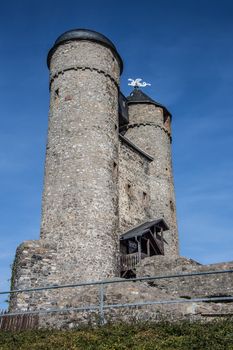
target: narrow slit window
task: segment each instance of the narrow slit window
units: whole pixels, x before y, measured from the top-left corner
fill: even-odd
[[[147,204],[147,194],[144,190],[143,192],[143,203],[146,204]]]
[[[113,164],[113,173],[114,177],[117,177],[118,171],[117,163],[115,161]]]
[[[55,91],[55,96],[58,97],[59,97],[59,89],[58,87]]]
[[[128,195],[132,194],[131,193],[131,184],[128,183],[126,186],[126,190]]]

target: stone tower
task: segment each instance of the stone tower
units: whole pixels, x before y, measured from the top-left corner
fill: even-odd
[[[89,30],[72,30],[61,35],[56,41],[48,55],[48,66],[50,70],[50,101],[49,124],[42,209],[41,240],[58,241],[58,261],[61,261],[63,272],[71,277],[70,272],[73,271],[77,280],[94,279],[114,277],[117,273],[118,243],[117,229],[118,221],[118,202],[117,179],[115,173],[118,161],[118,101],[119,77],[122,70],[122,61],[115,47],[107,38],[100,34]]]
[[[149,166],[150,205],[149,210],[150,219],[163,217],[169,226],[169,231],[164,233],[164,237],[167,244],[165,244],[165,255],[178,255],[178,234],[176,218],[176,210],[174,189],[171,152],[171,115],[167,109],[162,105],[153,100],[136,87],[127,99],[128,103],[129,123],[123,129],[126,137],[128,138],[143,150],[151,155],[154,159]]]

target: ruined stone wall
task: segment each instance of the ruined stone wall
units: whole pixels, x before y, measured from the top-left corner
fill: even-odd
[[[225,273],[223,274],[217,274],[194,276],[178,278],[157,280],[150,284],[178,298],[193,298],[197,297],[201,298],[206,297],[233,296],[233,273]],[[143,259],[137,269],[137,276],[152,276],[161,275],[178,274],[224,270],[233,270],[233,262],[229,262],[205,265],[203,265],[191,259],[188,259],[183,257],[171,258],[164,256],[152,256],[154,257]],[[233,311],[233,301],[230,305]]]
[[[115,322],[119,321],[134,322],[138,320],[145,321],[151,320],[156,321],[166,320],[170,322],[180,320],[211,320],[215,316],[233,314],[233,302],[200,302],[186,302],[192,298],[228,296],[233,296],[233,273],[228,273],[219,275],[198,276],[158,280],[146,282],[136,282],[118,283],[104,286],[104,304],[132,303],[146,301],[179,300],[183,303],[173,304],[152,305],[130,308],[104,309],[105,321]],[[59,281],[54,280],[54,275],[48,271],[56,270],[56,250],[54,246],[49,246],[41,241],[27,241],[19,247],[16,255],[17,266],[21,266],[21,270],[16,270],[18,284],[17,289],[29,287],[34,283],[38,287],[46,278],[47,284],[59,284]],[[42,309],[80,307],[91,305],[99,305],[99,286],[83,286],[85,287],[49,290],[41,292],[17,294],[12,300],[12,310],[31,310]],[[233,269],[233,262],[207,265],[201,265],[193,260],[181,257],[177,258],[171,258],[163,256],[155,256],[142,260],[137,269],[137,276],[153,276],[205,271]],[[75,311],[56,313],[40,314],[39,323],[41,327],[70,328],[85,324],[90,324],[94,325],[99,323],[99,310],[79,313]]]
[[[121,140],[119,146],[119,233],[122,233],[136,225],[141,223],[149,218],[150,199],[149,182],[149,161],[141,154]]]
[[[104,312],[106,321],[115,322],[121,321],[134,322],[139,320],[144,321],[169,321],[169,322],[181,320],[196,321],[196,320],[209,321],[217,317],[233,316],[233,301],[222,302],[216,301],[199,302],[195,301],[190,302],[189,299],[233,296],[233,273],[222,274],[165,279],[143,282],[138,281],[136,282],[118,283],[104,286],[104,305],[132,303],[147,301],[166,301],[177,300],[181,303],[151,305],[129,308],[104,309]],[[228,262],[215,264],[203,265],[193,260],[182,257],[169,257],[161,255],[143,259],[137,267],[137,277],[169,275],[210,271],[229,270],[233,270],[233,262]],[[98,324],[99,320],[99,311],[82,313],[70,312],[67,314],[46,315],[40,319],[40,325],[70,328],[74,327],[81,324]],[[65,303],[73,307],[82,306],[90,304],[95,305],[99,304],[98,295],[98,286],[92,287],[85,287],[82,298],[78,297],[74,297],[70,301],[67,297]]]
[[[129,123],[125,128],[125,136],[146,152],[150,154],[154,159],[149,166],[150,198],[151,198],[150,209],[150,216],[152,219],[157,218],[164,218],[170,228],[169,231],[164,232],[165,244],[165,255],[172,256],[178,255],[178,233],[176,217],[176,211],[174,187],[172,168],[170,122],[169,117],[165,122],[162,108],[157,107],[152,104],[142,103],[140,104],[129,104]]]
[[[42,286],[59,284],[59,274],[57,274],[57,255],[56,242],[50,242],[42,240],[26,241],[17,248],[15,259],[12,267],[11,288],[15,290],[40,287]],[[53,297],[54,292],[51,293],[43,291],[44,292],[37,292],[29,293],[29,292],[13,294],[10,295],[10,311],[24,311],[37,309],[38,306],[44,308],[53,306]],[[54,303],[58,303],[58,297],[57,299]]]

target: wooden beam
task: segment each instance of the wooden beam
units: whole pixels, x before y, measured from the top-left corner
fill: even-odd
[[[150,255],[150,241],[151,240],[147,239],[147,252],[148,258]]]

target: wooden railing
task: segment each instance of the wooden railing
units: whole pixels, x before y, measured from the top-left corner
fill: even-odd
[[[140,261],[141,260],[138,252],[136,253],[134,253],[126,255],[121,255],[120,260],[121,267],[121,271],[124,271],[133,270],[135,267]]]
[[[19,331],[31,329],[37,329],[38,327],[39,319],[39,315],[37,314],[23,314],[8,316],[8,312],[3,310],[0,310],[0,331]]]
[[[137,251],[136,253],[128,254],[122,254],[120,257],[120,261],[121,271],[123,271],[134,270],[136,266],[140,261],[146,257],[147,257],[147,255],[143,253],[139,254]]]

